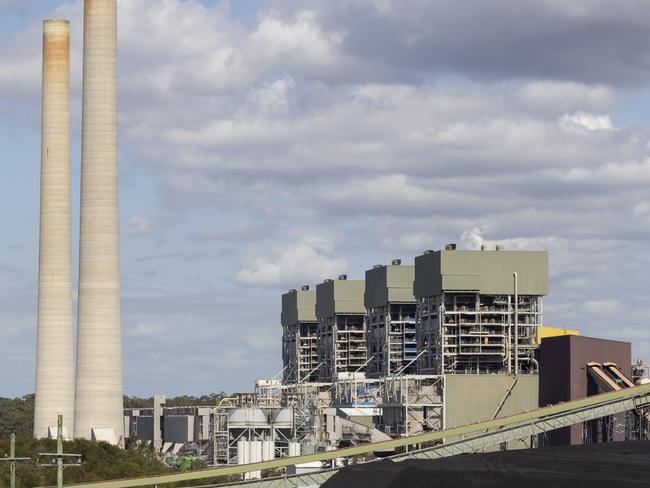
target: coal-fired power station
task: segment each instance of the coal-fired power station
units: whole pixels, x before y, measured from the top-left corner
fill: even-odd
[[[64,435],[124,445],[120,303],[120,245],[118,199],[117,80],[117,0],[85,0],[84,15],[82,144],[76,375],[75,379],[73,359],[70,176],[69,22],[65,21],[46,21],[44,27],[41,208],[35,424],[33,433],[38,439],[55,435],[58,415],[64,415]]]
[[[82,146],[79,273],[77,353],[74,437],[101,440],[117,444],[123,444],[122,357],[120,307],[120,287],[118,183],[117,94],[117,11],[116,0],[85,0],[84,15]]]
[[[65,436],[72,434],[74,405],[74,389],[71,240],[70,137],[70,22],[63,20],[48,20],[43,23],[42,118],[40,234],[37,328],[37,352],[34,431],[35,437],[42,438],[56,433],[57,414],[63,415]]]

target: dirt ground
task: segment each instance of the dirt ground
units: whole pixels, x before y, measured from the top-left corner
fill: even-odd
[[[349,467],[334,475],[323,487],[328,488],[487,488],[495,487],[504,488],[593,488],[650,487],[650,440],[591,445],[499,452],[458,456],[434,460],[410,460],[397,463],[387,460]]]

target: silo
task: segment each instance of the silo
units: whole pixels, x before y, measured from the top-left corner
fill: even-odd
[[[63,415],[64,435],[72,434],[74,418],[74,383],[72,305],[71,248],[70,139],[70,29],[68,20],[46,20],[43,25],[42,113],[40,227],[37,329],[37,354],[34,421],[34,437],[43,438],[56,433],[58,413]]]
[[[123,444],[122,358],[121,341],[118,182],[117,91],[117,11],[116,0],[85,0],[84,11],[83,98],[79,278],[76,393],[74,437]]]

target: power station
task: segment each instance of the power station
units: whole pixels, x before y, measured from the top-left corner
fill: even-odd
[[[46,21],[44,25],[41,208],[35,426],[34,435],[38,438],[51,436],[58,413],[63,415],[66,435],[124,445],[124,431],[122,389],[122,359],[120,305],[120,240],[118,196],[117,81],[117,0],[85,0],[84,7],[83,92],[82,150],[76,379],[73,364],[70,187],[69,27],[68,21]]]
[[[577,331],[543,326],[543,302],[548,293],[548,253],[539,251],[507,251],[501,246],[492,249],[460,250],[453,243],[438,251],[425,251],[409,265],[398,259],[365,271],[365,280],[348,279],[348,275],[325,279],[312,291],[308,285],[283,293],[281,318],[283,370],[273,378],[257,379],[254,391],[224,397],[214,406],[180,407],[166,406],[157,398],[153,408],[125,410],[126,438],[150,441],[164,459],[172,460],[184,455],[198,456],[214,466],[228,466],[302,455],[324,460],[332,450],[437,433],[474,424],[510,418],[545,406],[623,390],[645,382],[644,364],[631,365],[631,344],[580,336]],[[650,408],[644,402],[633,412],[590,417],[578,412],[580,423],[561,430],[558,423],[540,430],[532,424],[523,435],[503,435],[495,449],[511,449],[650,438]],[[313,473],[336,464],[310,462],[287,468],[289,474]],[[459,452],[474,452],[468,439]],[[253,470],[246,477],[259,477],[261,472]]]
[[[218,467],[314,453],[326,453],[341,448],[443,432],[449,429],[516,416],[545,406],[633,388],[644,381],[645,365],[631,365],[631,344],[579,336],[576,331],[544,327],[543,300],[548,294],[548,253],[505,249],[457,250],[455,244],[417,256],[411,266],[398,259],[365,271],[365,279],[325,278],[312,291],[308,285],[282,295],[282,371],[272,378],[257,379],[254,392],[233,394],[208,407],[166,407],[164,396],[155,396],[152,408],[123,410],[120,302],[120,238],[118,192],[117,0],[84,0],[84,20],[82,144],[76,373],[73,362],[70,153],[70,29],[68,21],[45,21],[43,36],[43,84],[40,231],[35,438],[52,437],[58,414],[64,416],[66,435],[124,446],[127,438],[148,441],[163,459],[191,453]],[[593,417],[582,411],[581,423],[555,425],[553,435],[533,430],[500,438],[500,449],[650,438],[650,402]],[[321,470],[319,466],[292,466],[292,470]],[[262,476],[253,470],[247,478]]]

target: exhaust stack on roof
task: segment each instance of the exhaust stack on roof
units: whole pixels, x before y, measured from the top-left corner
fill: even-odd
[[[80,232],[78,327],[77,354],[75,437],[106,441],[116,444],[123,444],[122,358],[121,342],[118,185],[117,106],[117,13],[116,0],[85,0],[84,15],[83,117]]]
[[[58,413],[63,415],[65,433],[71,433],[74,420],[74,382],[72,304],[71,247],[70,144],[70,34],[69,22],[65,20],[46,20],[43,25],[42,122],[40,225],[37,338],[37,355],[34,424],[34,437],[45,438],[56,431]]]

